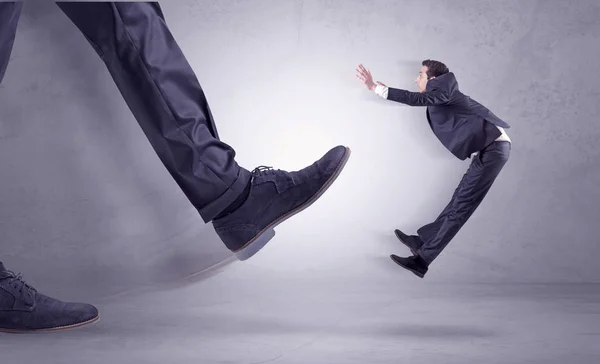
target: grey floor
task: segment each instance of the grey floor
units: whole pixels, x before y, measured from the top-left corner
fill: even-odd
[[[353,153],[343,174],[316,204],[279,227],[272,243],[248,262],[233,261],[209,223],[205,225],[159,161],[98,56],[64,14],[48,1],[30,1],[25,5],[8,71],[0,87],[0,260],[42,292],[66,300],[90,302],[100,307],[101,320],[95,325],[71,331],[26,335],[0,335],[0,364],[109,363],[487,363],[594,364],[600,362],[600,245],[597,240],[600,192],[597,60],[600,53],[600,3],[596,0],[461,0],[453,1],[423,0],[383,1],[261,0],[237,1],[183,0],[163,3],[165,17],[207,95],[221,138],[236,149],[236,161],[249,170],[261,164],[287,170],[302,169],[338,143],[351,146]],[[512,156],[482,204],[422,280],[394,265],[388,254],[408,254],[393,237],[395,227],[411,233],[441,212],[469,164],[450,155],[431,134],[423,109],[391,103],[367,91],[355,78],[356,65],[363,62],[378,80],[390,86],[412,90],[422,59],[443,60],[457,76],[461,90],[511,124]]]
[[[378,274],[360,279],[321,279],[318,274],[296,275],[273,275],[235,263],[209,279],[99,300],[103,318],[95,325],[70,331],[35,335],[2,335],[0,341],[1,363],[35,363],[44,357],[44,363],[279,363],[490,363],[591,364],[600,362],[600,286],[591,284],[433,284],[410,277],[390,264],[388,275]]]

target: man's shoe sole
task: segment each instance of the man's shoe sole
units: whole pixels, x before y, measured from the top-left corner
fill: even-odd
[[[38,329],[22,329],[24,330],[16,329],[10,329],[0,328],[0,332],[9,333],[32,333],[37,332],[58,331],[62,331],[77,328],[95,323],[99,320],[100,316],[98,314],[97,316],[89,320],[80,323],[64,326],[48,328]]]
[[[413,255],[417,255],[418,254],[416,250],[414,250],[411,246],[407,244],[407,242],[403,240],[399,233],[400,231],[397,229],[394,231],[396,236],[404,245],[408,247],[413,254]]]
[[[346,151],[344,156],[337,167],[334,173],[316,193],[304,203],[276,219],[267,226],[241,248],[233,252],[240,261],[247,260],[259,251],[275,236],[275,232],[274,228],[286,220],[307,208],[323,195],[326,190],[330,187],[340,174],[349,159],[351,152],[350,148],[345,147]]]
[[[410,271],[416,275],[421,278],[424,278],[424,274],[420,272],[410,268],[404,265],[396,259],[396,256],[392,254],[390,257],[395,263],[406,269]]]

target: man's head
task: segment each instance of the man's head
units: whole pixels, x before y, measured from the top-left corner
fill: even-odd
[[[419,89],[419,92],[425,92],[427,83],[429,80],[449,72],[449,70],[444,63],[437,61],[428,59],[423,61],[418,77],[415,81]]]

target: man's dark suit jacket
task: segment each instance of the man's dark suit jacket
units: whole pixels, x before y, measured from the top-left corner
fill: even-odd
[[[445,147],[461,160],[470,157],[472,153],[480,151],[490,144],[502,134],[494,125],[504,128],[510,128],[510,125],[499,118],[488,109],[468,96],[459,91],[458,83],[453,73],[449,72],[428,81],[425,92],[421,93],[388,87],[388,100],[399,102],[412,106],[427,106],[427,118],[432,131]]]

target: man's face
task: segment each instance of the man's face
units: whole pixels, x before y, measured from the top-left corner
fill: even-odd
[[[426,86],[428,81],[426,71],[427,73],[428,69],[426,66],[422,66],[420,70],[419,74],[415,82],[418,86],[419,92],[423,92],[426,90]]]

